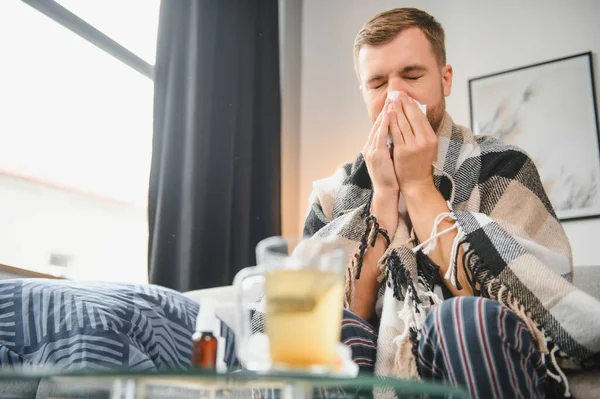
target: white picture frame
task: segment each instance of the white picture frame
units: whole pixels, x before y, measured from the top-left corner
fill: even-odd
[[[560,221],[600,217],[600,147],[597,105],[591,52],[575,55],[469,79],[469,97],[472,129],[474,133],[497,137],[506,143],[514,145],[526,151],[538,169],[545,190]]]

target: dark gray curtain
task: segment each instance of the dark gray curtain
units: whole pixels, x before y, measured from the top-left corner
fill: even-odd
[[[280,234],[280,97],[278,25],[278,0],[162,0],[160,15],[155,76],[154,131],[149,200],[149,282],[182,291],[230,284],[237,270],[255,263],[254,246],[264,237]]]

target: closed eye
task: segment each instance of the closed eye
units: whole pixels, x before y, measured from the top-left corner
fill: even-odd
[[[424,76],[422,74],[421,76],[411,77],[407,77],[404,79],[416,81],[417,80],[421,78],[422,77]]]

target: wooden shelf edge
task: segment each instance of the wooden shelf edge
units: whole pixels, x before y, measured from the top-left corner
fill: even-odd
[[[2,264],[0,262],[0,271],[7,272],[12,274],[16,274],[26,278],[37,278],[58,279],[64,279],[64,278],[52,275],[31,270]]]

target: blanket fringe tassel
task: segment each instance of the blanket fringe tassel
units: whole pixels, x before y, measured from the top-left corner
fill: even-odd
[[[420,380],[421,378],[418,368],[417,361],[418,350],[417,331],[413,328],[407,328],[409,331],[409,336],[397,343],[397,347],[394,360],[394,369],[400,377],[409,378],[415,380]]]

